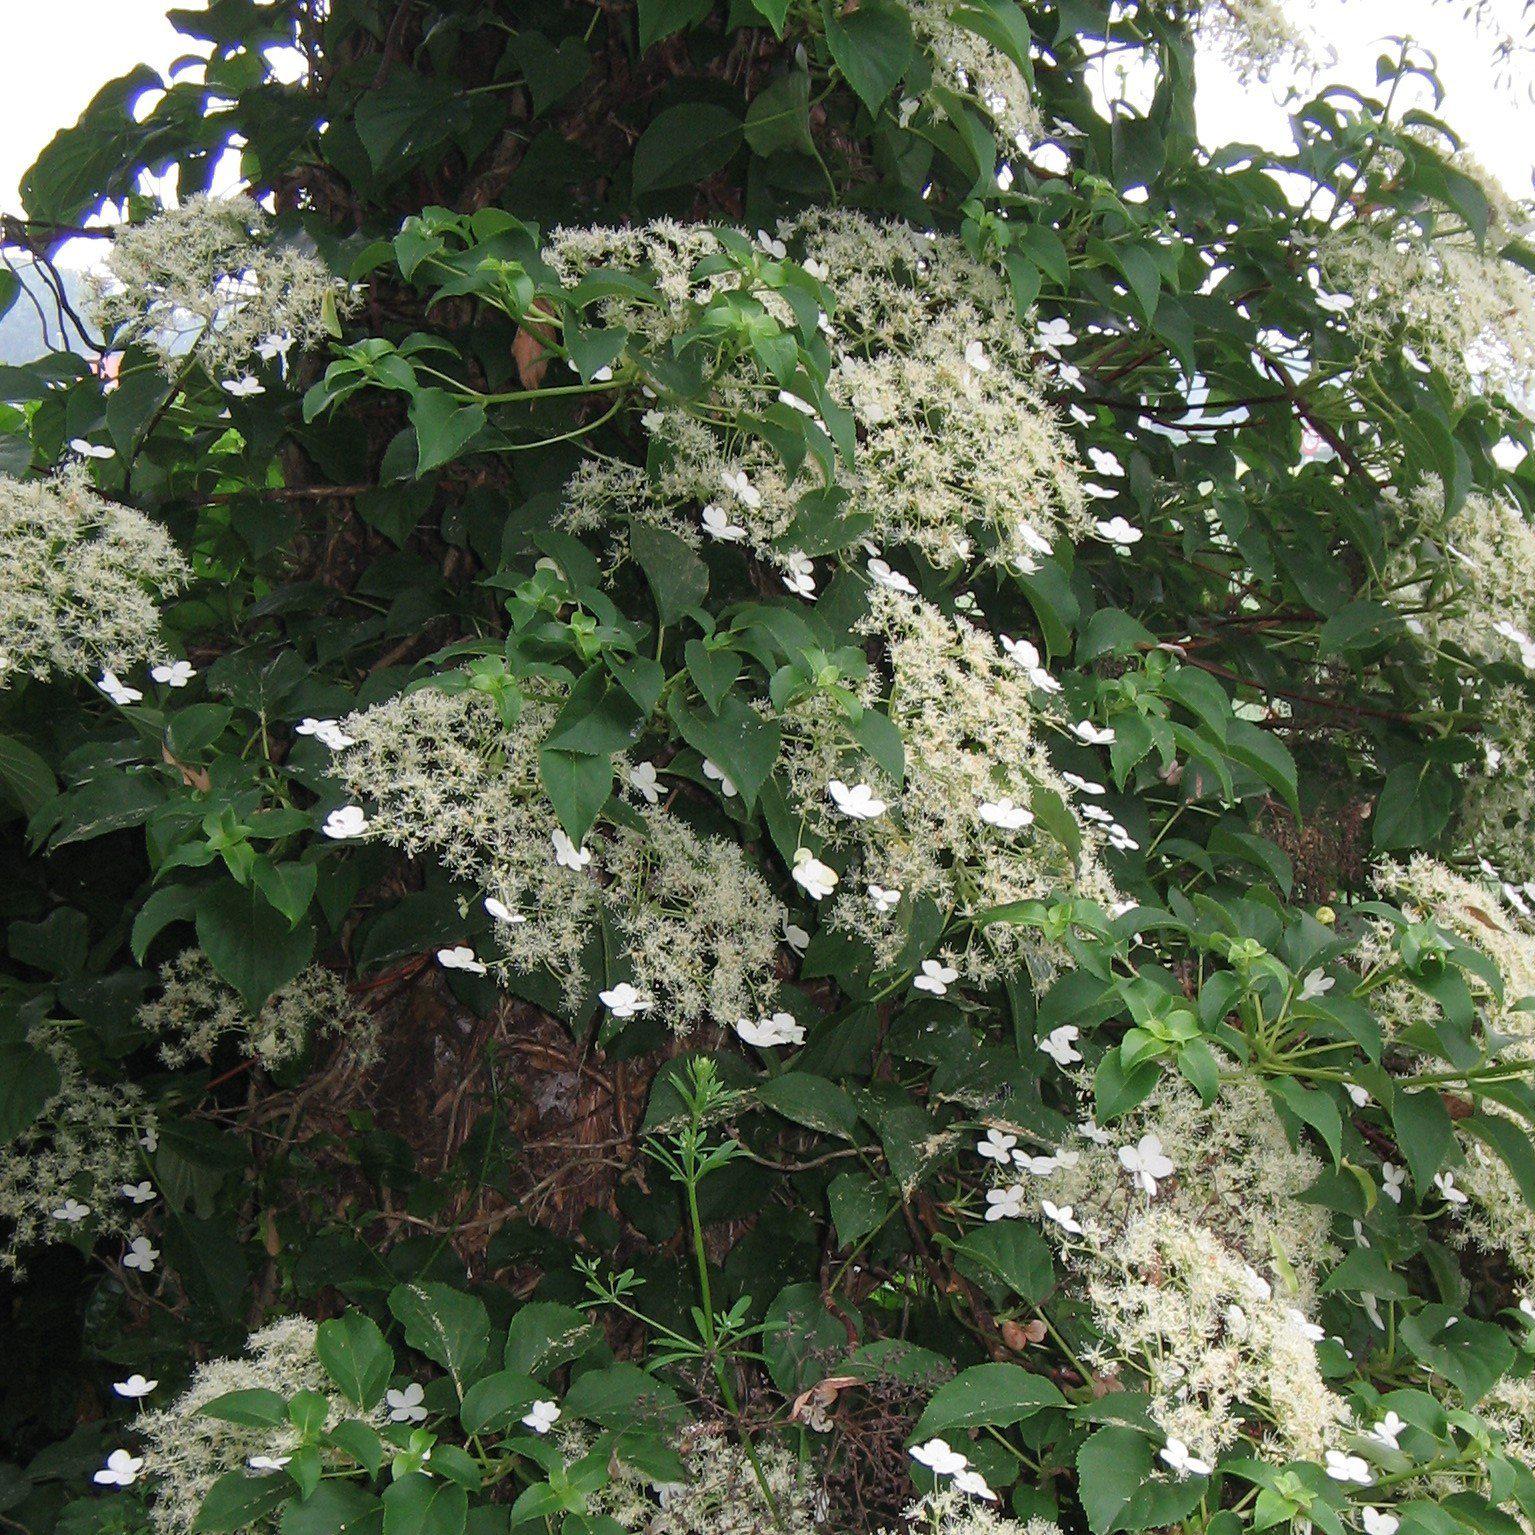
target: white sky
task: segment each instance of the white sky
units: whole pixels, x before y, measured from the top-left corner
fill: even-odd
[[[185,52],[185,44],[163,16],[169,0],[39,0],[26,6],[7,4],[5,47],[0,48],[0,210],[19,211],[17,180],[54,132],[73,121],[101,84],[142,61],[164,71]],[[1338,62],[1325,75],[1373,92],[1375,59],[1388,37],[1406,32],[1436,51],[1448,94],[1443,113],[1478,157],[1517,195],[1529,193],[1535,155],[1535,107],[1529,99],[1530,77],[1504,90],[1492,86],[1492,37],[1477,33],[1462,20],[1460,0],[1287,0],[1287,10],[1311,29],[1320,51],[1335,50]],[[1280,86],[1240,85],[1217,60],[1201,69],[1199,113],[1207,141],[1245,139],[1281,146],[1290,143]],[[1520,0],[1492,0],[1510,28],[1518,25]]]

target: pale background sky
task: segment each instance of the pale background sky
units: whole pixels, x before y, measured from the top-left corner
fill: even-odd
[[[185,43],[164,18],[168,0],[43,0],[36,4],[8,7],[5,46],[0,51],[0,210],[19,211],[16,181],[57,128],[72,122],[100,85],[142,60],[163,71],[185,52]],[[1406,32],[1436,51],[1448,94],[1443,113],[1478,156],[1516,195],[1529,194],[1535,154],[1535,106],[1529,101],[1530,61],[1516,60],[1525,77],[1511,88],[1492,87],[1492,39],[1466,25],[1457,0],[1291,0],[1289,14],[1309,27],[1320,51],[1335,50],[1339,64],[1327,77],[1344,79],[1366,93],[1374,90],[1374,62],[1387,37]],[[1201,70],[1199,112],[1207,141],[1252,140],[1280,146],[1289,142],[1281,84],[1243,86],[1216,60],[1207,60]],[[1518,28],[1520,0],[1493,0],[1509,28]]]

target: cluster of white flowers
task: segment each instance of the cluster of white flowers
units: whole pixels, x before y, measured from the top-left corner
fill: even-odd
[[[38,677],[129,668],[161,653],[159,603],[183,585],[188,569],[166,532],[138,511],[104,500],[78,467],[51,479],[19,480],[0,475],[0,688],[13,673]]]
[[[1032,86],[1015,63],[984,37],[953,18],[954,7],[931,0],[905,0],[915,31],[931,61],[934,81],[954,94],[972,99],[991,118],[1003,158],[1027,145],[1042,129]]]
[[[1296,30],[1279,0],[1202,0],[1196,7],[1195,25],[1199,40],[1223,57],[1243,79],[1267,80],[1277,68],[1298,69],[1311,61],[1311,49],[1306,38]]]
[[[133,1083],[96,1084],[85,1075],[62,1027],[42,1023],[29,1031],[28,1044],[50,1057],[60,1081],[36,1120],[0,1149],[0,1271],[17,1268],[26,1247],[69,1237],[78,1229],[145,1242],[132,1237],[140,1207],[154,1200],[153,1188],[144,1180],[145,1151],[156,1142],[156,1119],[142,1091]]]
[[[820,838],[857,866],[856,876],[833,876],[823,893],[837,892],[829,913],[833,923],[871,943],[886,963],[901,940],[896,912],[903,898],[929,897],[948,910],[968,912],[1065,891],[1110,903],[1116,894],[1099,860],[1103,831],[1072,811],[1076,792],[1049,762],[1040,725],[1049,708],[1036,681],[981,628],[964,618],[949,619],[925,601],[876,585],[866,630],[881,641],[888,674],[885,706],[905,745],[905,781],[897,788],[852,740],[845,719],[823,700],[811,699],[786,711],[784,762],[791,799]],[[1023,928],[996,926],[982,930],[954,962],[971,978],[993,976],[1027,944]],[[1081,844],[1075,856],[1058,835],[1062,824],[1074,827]],[[938,993],[955,977],[952,963],[948,974],[920,987]]]
[[[194,948],[185,950],[160,970],[161,995],[139,1008],[138,1022],[147,1032],[159,1038],[161,1059],[173,1069],[194,1060],[209,1061],[221,1038],[237,1036],[265,1067],[272,1068],[297,1057],[310,1039],[320,1034],[345,1036],[364,1061],[372,1055],[377,1022],[352,1000],[343,982],[334,973],[319,966],[311,966],[271,995],[254,1017],[235,991],[219,978],[203,951]]]
[[[1378,222],[1349,222],[1326,234],[1316,252],[1323,287],[1352,298],[1348,333],[1366,357],[1403,356],[1437,368],[1467,395],[1488,384],[1518,399],[1535,383],[1535,277],[1499,254],[1519,230],[1494,226],[1480,245],[1471,231],[1428,232],[1409,220],[1383,215]]]
[[[508,728],[488,694],[431,687],[410,692],[347,719],[344,732],[356,742],[338,759],[337,770],[353,794],[374,804],[359,832],[415,852],[434,851],[452,873],[483,890],[499,946],[510,966],[523,971],[546,965],[561,978],[573,1006],[588,988],[583,956],[589,936],[604,915],[624,941],[633,1013],[658,1006],[679,1030],[707,1016],[726,1025],[767,1010],[776,992],[775,964],[785,912],[738,845],[698,833],[671,813],[643,802],[636,823],[605,825],[578,848],[560,827],[539,777],[539,748],[558,711],[558,698],[527,700],[516,723]],[[446,950],[451,968],[484,968],[466,947]]]
[[[179,1535],[192,1528],[203,1499],[222,1474],[247,1468],[273,1469],[296,1447],[300,1435],[291,1425],[260,1426],[241,1424],[203,1414],[202,1407],[229,1392],[266,1389],[289,1399],[300,1391],[319,1392],[328,1399],[331,1425],[344,1417],[358,1417],[357,1409],[334,1391],[316,1355],[316,1323],[304,1317],[291,1316],[277,1319],[249,1337],[243,1356],[214,1360],[198,1366],[186,1391],[168,1406],[142,1415],[134,1425],[143,1445],[142,1465],[150,1485],[150,1524],[157,1535]],[[377,1426],[387,1420],[389,1411],[381,1405],[370,1415]],[[326,1451],[326,1458],[340,1461],[336,1451]]]
[[[995,1506],[952,1488],[940,1488],[903,1511],[907,1529],[920,1535],[1060,1535],[1059,1527],[1053,1522],[1037,1516],[1020,1522],[997,1511]],[[883,1535],[896,1535],[891,1530]]]
[[[861,436],[856,464],[839,466],[834,489],[845,494],[844,515],[866,519],[876,545],[908,545],[940,567],[984,557],[1030,571],[1058,536],[1085,537],[1091,527],[1072,446],[1052,414],[1004,283],[957,240],[851,213],[822,210],[785,224],[769,241],[774,249],[794,250],[836,290],[834,312],[825,319],[836,357],[827,386],[833,402],[852,413]],[[775,546],[792,525],[819,468],[794,484],[769,444],[750,434],[722,432],[712,424],[719,414],[760,411],[767,397],[814,418],[811,401],[764,381],[748,356],[713,378],[710,412],[662,400],[643,413],[653,448],[646,468],[598,458],[584,464],[567,485],[565,519],[575,530],[590,530],[629,515],[664,523],[687,538],[740,543],[782,569],[788,589],[811,598],[818,588],[813,562],[802,553]],[[648,272],[663,303],[608,300],[601,316],[660,344],[679,332],[738,270],[733,265],[690,281],[691,264],[724,251],[713,232],[662,222],[637,231],[555,230],[545,257],[568,284],[600,264]],[[785,328],[795,319],[783,296],[761,284],[751,294]],[[906,580],[881,559],[886,580]]]
[[[611,1461],[609,1483],[588,1498],[588,1513],[608,1517],[631,1535],[761,1535],[769,1529],[777,1535],[814,1535],[816,1496],[809,1469],[785,1448],[764,1438],[754,1447],[761,1478],[745,1451],[709,1429],[687,1430],[680,1454],[689,1474],[686,1482],[656,1485],[617,1456]],[[575,1462],[592,1448],[584,1433],[572,1429],[561,1436],[560,1451],[567,1463]],[[771,1506],[764,1495],[763,1481],[772,1497]]]
[[[351,302],[348,288],[313,254],[296,244],[276,242],[269,216],[249,197],[218,198],[197,196],[142,223],[119,230],[101,272],[94,280],[94,315],[115,347],[140,344],[155,352],[166,375],[176,375],[192,352],[233,398],[262,392],[262,385],[248,371],[253,359],[279,360],[285,371],[290,348],[305,348],[326,333],[326,311],[344,312]]]
[[[1149,1412],[1192,1469],[1192,1459],[1211,1466],[1220,1452],[1245,1436],[1260,1458],[1281,1461],[1300,1457],[1322,1463],[1352,1427],[1347,1404],[1325,1384],[1316,1356],[1316,1331],[1303,1312],[1201,1225],[1165,1207],[1154,1205],[1135,1212],[1110,1242],[1085,1241],[1075,1252],[1101,1342],[1086,1357],[1100,1375],[1116,1377],[1125,1385],[1144,1384],[1150,1396]]]

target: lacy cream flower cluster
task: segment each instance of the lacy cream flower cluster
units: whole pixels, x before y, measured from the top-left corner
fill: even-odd
[[[236,992],[218,977],[206,955],[199,949],[187,949],[160,969],[161,995],[140,1008],[137,1021],[147,1032],[159,1038],[161,1059],[173,1069],[194,1060],[208,1062],[221,1039],[234,1035],[269,1069],[296,1058],[316,1035],[345,1036],[365,1060],[371,1053],[376,1025],[368,1013],[352,1001],[344,983],[332,972],[313,965],[272,994],[253,1017]]]
[[[776,990],[776,957],[785,911],[738,846],[697,832],[665,809],[641,807],[621,822],[600,826],[579,849],[563,833],[539,777],[539,751],[558,711],[558,698],[527,700],[515,724],[508,728],[488,694],[432,687],[408,693],[347,719],[344,730],[356,741],[338,760],[338,772],[354,794],[371,802],[370,834],[413,853],[435,852],[452,873],[483,890],[507,965],[524,971],[547,965],[563,981],[569,1005],[577,1005],[589,988],[587,946],[602,921],[620,936],[640,1004],[681,1030],[708,1016],[727,1025],[767,1010]]]
[[[140,512],[105,500],[78,469],[51,479],[19,480],[0,475],[0,687],[13,672],[37,677],[125,669],[160,652],[161,602],[184,584],[188,568],[167,534]]]
[[[586,463],[567,484],[565,519],[582,532],[630,515],[664,523],[688,537],[727,537],[789,571],[793,551],[781,546],[809,491],[836,489],[844,516],[860,518],[877,544],[906,545],[945,568],[976,556],[1027,571],[1059,536],[1081,537],[1091,529],[1073,448],[1048,404],[1027,341],[1002,280],[954,239],[851,213],[821,210],[781,226],[772,240],[775,251],[793,251],[821,281],[831,403],[852,413],[861,440],[854,465],[841,464],[830,482],[812,460],[793,480],[765,439],[736,425],[742,417],[777,407],[816,417],[818,403],[808,379],[783,392],[747,354],[720,362],[704,404],[658,398],[643,418],[653,446],[646,468],[604,459]],[[790,303],[742,264],[725,262],[717,234],[661,222],[636,231],[554,230],[544,257],[568,286],[600,266],[649,276],[661,303],[626,295],[605,299],[599,311],[604,324],[624,327],[654,349],[671,342],[726,290],[740,287],[765,315],[787,328],[796,322]],[[707,257],[705,275],[689,275]]]
[[[199,195],[142,223],[125,227],[116,236],[102,273],[95,280],[93,313],[114,346],[143,345],[156,354],[166,375],[174,377],[194,350],[208,373],[220,381],[245,369],[260,348],[286,359],[289,347],[305,348],[326,333],[326,309],[344,313],[351,301],[347,288],[316,256],[294,244],[276,242],[270,217],[250,197],[217,198]]]
[[[28,1032],[28,1043],[51,1058],[60,1082],[32,1124],[0,1149],[0,1271],[15,1269],[27,1247],[66,1236],[76,1227],[97,1235],[129,1236],[137,1206],[125,1197],[124,1187],[137,1185],[145,1176],[143,1140],[154,1141],[156,1119],[144,1093],[132,1082],[96,1083],[85,1074],[62,1026],[42,1023]]]

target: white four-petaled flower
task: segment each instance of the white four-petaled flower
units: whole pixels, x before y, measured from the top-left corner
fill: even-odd
[[[1010,1165],[1012,1149],[1017,1145],[1017,1136],[992,1127],[987,1130],[985,1138],[977,1143],[976,1149],[979,1155],[1003,1165]]]
[[[249,1456],[247,1463],[248,1467],[253,1470],[270,1472],[281,1471],[289,1462],[292,1456],[284,1455],[272,1456],[261,1454]]]
[[[929,959],[922,962],[921,971],[913,980],[914,988],[938,996],[946,995],[949,985],[957,979],[958,973],[955,968],[936,960]]]
[[[589,850],[582,847],[577,847],[563,829],[556,828],[551,835],[557,865],[576,871],[584,870],[589,864],[592,856]]]
[[[159,663],[152,666],[150,674],[154,681],[175,688],[186,687],[197,672],[190,662],[185,660],[176,660]]]
[[[1061,1068],[1084,1059],[1072,1044],[1079,1036],[1079,1030],[1076,1026],[1065,1024],[1055,1028],[1043,1039],[1038,1042],[1038,1049],[1050,1056]]]
[[[60,1205],[50,1211],[52,1218],[71,1224],[75,1224],[85,1219],[91,1212],[91,1206],[70,1196]]]
[[[1303,1002],[1310,1001],[1326,995],[1336,984],[1335,978],[1327,975],[1323,969],[1316,967],[1305,975],[1297,1000]]]
[[[1115,731],[1110,727],[1100,727],[1085,719],[1071,724],[1071,732],[1085,743],[1092,745],[1111,745],[1115,739]]]
[[[867,569],[871,578],[876,584],[906,596],[917,596],[917,588],[904,574],[894,569],[883,558],[871,558],[868,562]]]
[[[819,901],[830,895],[838,882],[839,877],[835,871],[817,858],[809,848],[801,847],[795,852],[792,874],[793,879],[815,900]]]
[[[660,796],[657,769],[651,761],[641,761],[632,766],[628,775],[629,784],[652,806],[659,804]]]
[[[365,835],[370,825],[362,807],[352,804],[341,807],[330,812],[322,826],[323,835],[338,840],[350,839]]]
[[[1442,1198],[1450,1205],[1463,1205],[1469,1202],[1467,1194],[1455,1185],[1453,1172],[1446,1171],[1434,1175],[1434,1183]]]
[[[1212,1469],[1209,1463],[1193,1455],[1183,1441],[1175,1437],[1169,1437],[1164,1447],[1158,1452],[1159,1458],[1181,1477],[1192,1475],[1209,1475]]]
[[[477,958],[473,949],[465,944],[456,946],[440,948],[435,955],[439,963],[444,969],[457,970],[477,975],[487,974],[487,966]]]
[[[784,555],[787,568],[783,578],[784,585],[794,594],[807,598],[813,598],[815,594],[814,568],[811,559],[801,551],[793,550]]]
[[[863,781],[850,786],[839,779],[832,779],[828,785],[828,793],[839,811],[850,819],[867,820],[876,818],[883,814],[887,808],[886,802],[876,797],[871,786]]]
[[[348,736],[335,719],[328,718],[304,717],[294,728],[296,734],[314,737],[333,750],[340,750],[355,744],[355,738]]]
[[[625,1019],[649,1010],[652,1005],[651,998],[628,982],[620,982],[611,989],[599,991],[599,999],[616,1018]]]
[[[704,758],[702,762],[702,770],[706,778],[717,783],[723,796],[727,798],[737,797],[738,788],[726,772],[710,759]]]
[[[504,924],[513,925],[523,924],[528,919],[520,913],[513,910],[504,902],[493,896],[487,896],[484,901],[484,908],[493,919]]]
[[[1400,1525],[1399,1517],[1366,1504],[1360,1511],[1366,1535],[1396,1535]]]
[[[556,1403],[550,1400],[537,1400],[521,1419],[522,1424],[540,1435],[547,1434],[554,1424],[561,1417],[561,1410]]]
[[[146,1237],[138,1236],[131,1240],[128,1250],[122,1260],[123,1266],[148,1274],[153,1270],[155,1261],[159,1256],[159,1250],[153,1246]]]
[[[868,894],[872,903],[880,914],[887,914],[897,908],[902,896],[902,891],[897,888],[881,886],[877,883],[871,882],[868,887]]]
[[[127,1487],[135,1481],[144,1464],[143,1457],[135,1456],[125,1449],[119,1448],[110,1453],[105,1466],[94,1473],[93,1480],[97,1485]]]
[[[1074,1215],[1074,1208],[1070,1205],[1058,1206],[1047,1199],[1041,1199],[1041,1210],[1045,1217],[1053,1222],[1066,1232],[1073,1235],[1083,1235],[1083,1228]]]
[[[153,1202],[157,1196],[152,1183],[147,1180],[143,1180],[134,1184],[125,1184],[120,1187],[121,1195],[136,1205],[141,1205]]]
[[[1381,1168],[1382,1180],[1382,1194],[1399,1205],[1402,1200],[1402,1193],[1406,1178],[1406,1170],[1388,1161],[1383,1163]]]
[[[423,1421],[427,1416],[424,1400],[424,1388],[419,1382],[410,1382],[402,1389],[389,1389],[386,1393],[385,1402],[389,1412],[389,1421],[398,1423]]]
[[[1368,1432],[1368,1436],[1384,1446],[1394,1450],[1399,1448],[1398,1440],[1400,1435],[1409,1425],[1393,1410],[1387,1412]]]
[[[1122,1165],[1149,1196],[1156,1196],[1158,1180],[1170,1176],[1174,1170],[1174,1164],[1164,1153],[1159,1137],[1154,1133],[1147,1133],[1140,1138],[1136,1145],[1119,1147],[1117,1155]]]
[[[96,685],[115,705],[122,706],[143,701],[143,692],[125,684],[110,670],[104,670]]]
[[[97,445],[84,438],[75,438],[70,440],[69,446],[72,451],[82,458],[96,460],[110,459],[116,456],[116,451],[112,446]]]
[[[721,473],[722,487],[736,497],[742,504],[750,509],[760,508],[762,501],[761,493],[752,485],[744,470],[726,470]]]
[[[1111,544],[1120,552],[1125,552],[1144,537],[1143,532],[1132,524],[1120,514],[1112,518],[1097,520],[1094,525],[1095,532],[1099,538]]]
[[[1328,1449],[1325,1453],[1325,1469],[1328,1476],[1337,1482],[1370,1485],[1372,1479],[1368,1463],[1362,1457],[1334,1449]]]
[[[266,389],[254,375],[246,374],[237,379],[223,380],[220,386],[233,398],[247,398],[262,395]]]
[[[1010,797],[1003,797],[995,801],[981,800],[978,810],[979,818],[985,823],[1006,830],[1018,830],[1030,824],[1034,819],[1033,812],[1023,806],[1017,805]]]
[[[755,1019],[739,1018],[734,1025],[736,1033],[744,1042],[758,1048],[770,1048],[785,1045],[801,1045],[805,1039],[805,1030],[788,1012],[781,1011]]]
[[[747,536],[745,527],[732,521],[728,513],[716,504],[710,503],[703,508],[701,519],[703,530],[716,540],[726,542],[742,542]]]
[[[142,1373],[133,1373],[125,1380],[113,1383],[113,1389],[116,1394],[127,1399],[136,1399],[148,1396],[158,1385],[158,1380],[146,1378]]]

